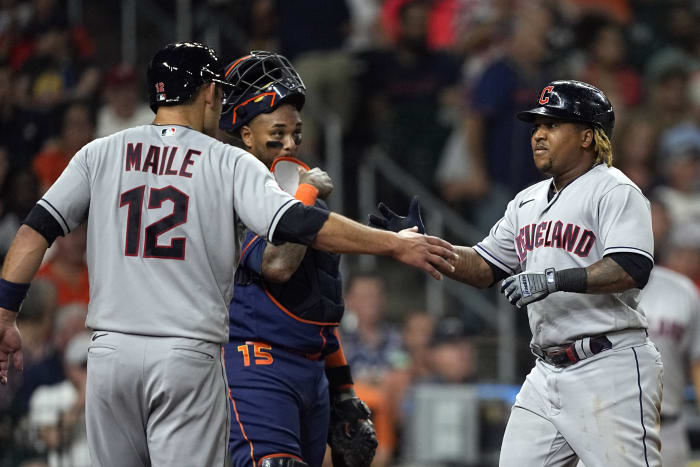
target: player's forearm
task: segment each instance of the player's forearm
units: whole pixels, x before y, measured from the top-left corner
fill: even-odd
[[[263,254],[262,269],[263,276],[269,281],[277,283],[282,283],[287,282],[298,268],[302,261],[306,253],[307,247],[304,245],[292,243],[284,243],[280,245],[275,245],[268,243]]]
[[[30,283],[42,262],[45,253],[48,247],[48,243],[44,237],[36,231],[26,225],[21,225],[15,237],[7,254],[2,270],[2,278],[10,282],[19,283]]]
[[[620,292],[637,287],[635,280],[618,264],[610,258],[605,257],[586,268],[587,278],[587,284],[586,293],[594,294],[615,293]]]
[[[313,247],[338,253],[353,253],[391,256],[397,247],[398,238],[396,233],[377,229],[370,228],[336,213],[331,212],[327,220],[319,231],[313,243]]]
[[[452,273],[447,272],[446,275],[451,278],[471,285],[480,288],[485,288],[491,285],[494,281],[493,272],[484,259],[476,253],[472,247],[460,246],[455,246],[455,252],[459,255],[453,264],[456,270]]]

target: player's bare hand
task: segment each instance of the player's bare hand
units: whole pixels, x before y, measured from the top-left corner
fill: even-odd
[[[330,176],[324,171],[317,167],[316,167],[306,171],[300,171],[299,182],[309,184],[318,189],[318,197],[325,200],[331,193],[333,189],[333,182]]]
[[[440,238],[417,233],[417,227],[410,228],[401,231],[397,234],[401,240],[400,244],[392,256],[402,262],[424,270],[438,280],[442,280],[442,273],[454,272],[454,267],[449,261],[456,259],[457,255],[454,251],[454,247],[448,242]]]
[[[14,365],[19,371],[23,370],[23,358],[21,350],[22,344],[21,336],[18,328],[16,324],[16,319],[17,313],[6,309],[0,308],[0,383],[6,384],[10,361],[12,357]]]

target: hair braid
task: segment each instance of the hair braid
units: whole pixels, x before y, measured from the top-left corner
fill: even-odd
[[[594,129],[594,148],[596,155],[595,164],[604,163],[609,167],[611,167],[613,162],[613,156],[611,142],[603,130],[596,127]]]

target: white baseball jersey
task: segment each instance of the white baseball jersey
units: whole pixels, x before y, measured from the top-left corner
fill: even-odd
[[[504,217],[495,224],[486,238],[474,247],[477,253],[510,275],[519,272],[542,272],[548,268],[563,269],[589,266],[610,253],[629,252],[643,255],[653,261],[653,241],[651,223],[650,205],[637,186],[618,169],[599,164],[570,183],[548,201],[547,196],[552,179],[545,180],[523,190],[508,204]],[[543,348],[572,342],[581,337],[599,335],[621,330],[648,327],[644,314],[638,307],[638,297],[640,290],[635,288],[620,293],[602,294],[586,294],[558,292],[528,306],[528,315],[533,338],[531,343]]]
[[[277,223],[283,213],[297,201],[281,190],[268,169],[251,154],[183,126],[146,125],[130,129],[91,142],[78,152],[60,177],[39,202],[68,233],[87,218],[88,224],[87,256],[90,279],[90,302],[86,325],[93,329],[145,335],[193,338],[222,343],[227,341],[228,305],[232,295],[233,274],[238,256],[239,241],[235,227],[237,217],[253,231],[272,240]]]
[[[663,414],[673,416],[681,413],[683,402],[683,392],[686,384],[689,364],[700,359],[700,294],[690,279],[667,268],[656,266],[652,271],[650,278],[640,297],[640,303],[644,308],[649,324],[649,335],[660,351],[664,364],[664,389],[661,409]]]

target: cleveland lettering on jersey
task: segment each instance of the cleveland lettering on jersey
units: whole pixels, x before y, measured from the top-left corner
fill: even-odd
[[[149,145],[142,165],[143,142],[137,143],[128,143],[125,152],[125,172],[134,171],[150,172],[156,175],[177,175],[182,177],[191,178],[192,174],[189,167],[195,164],[196,160],[193,156],[201,156],[201,151],[193,149],[189,149],[180,163],[176,165],[175,160],[179,148],[176,146],[163,146]]]
[[[528,252],[541,247],[545,247],[560,248],[573,253],[580,257],[587,257],[597,238],[592,231],[571,223],[567,223],[565,228],[563,222],[558,220],[554,221],[542,221],[538,224],[529,224],[521,228],[518,235],[515,239],[515,244],[517,251],[519,262],[525,261]]]

